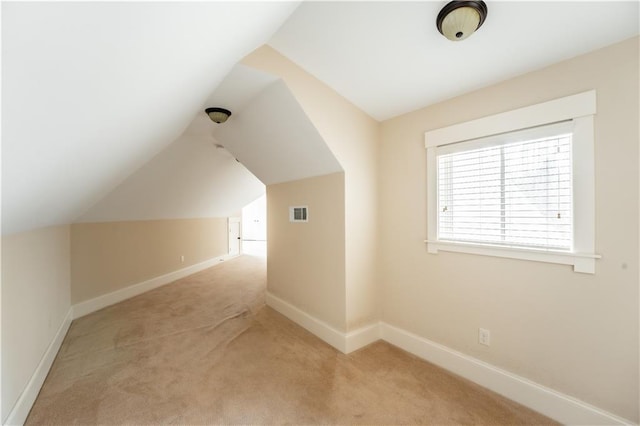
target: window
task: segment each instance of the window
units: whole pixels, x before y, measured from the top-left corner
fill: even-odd
[[[594,238],[593,153],[593,115],[595,111],[595,91],[577,95],[429,132],[425,134],[428,162],[428,247],[431,254],[440,250],[464,252],[574,265],[576,271],[593,273],[595,269]]]
[[[572,218],[571,130],[568,122],[528,132],[519,132],[500,138],[490,138],[446,146],[437,150],[438,184],[438,240],[485,243],[504,246],[544,248],[570,251],[573,245]],[[542,137],[542,132],[550,135]]]

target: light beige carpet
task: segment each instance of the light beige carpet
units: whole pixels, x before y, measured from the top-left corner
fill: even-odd
[[[383,342],[378,342],[349,355],[342,354],[273,310],[264,306],[266,272],[264,258],[243,256],[74,321],[28,418],[27,424],[85,425],[102,424],[551,424],[549,419]]]

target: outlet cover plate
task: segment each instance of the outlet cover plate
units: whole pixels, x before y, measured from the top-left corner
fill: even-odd
[[[479,343],[486,346],[490,346],[490,330],[481,328],[479,328],[479,333],[478,337]]]

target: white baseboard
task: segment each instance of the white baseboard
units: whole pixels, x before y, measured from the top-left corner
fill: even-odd
[[[268,292],[266,294],[266,304],[318,337],[341,352],[345,352],[346,348],[345,342],[344,333],[337,330],[328,324],[310,315],[289,303]]]
[[[465,378],[564,424],[629,425],[634,423],[594,406],[539,384],[447,347],[383,322],[370,325],[348,333],[340,332],[331,326],[272,294],[267,291],[266,300],[267,305],[284,315],[343,353],[349,353],[380,339]]]
[[[70,307],[67,313],[56,333],[31,377],[9,414],[4,424],[7,425],[23,425],[36,399],[60,348],[73,319],[73,309]]]
[[[147,280],[101,296],[73,305],[73,319],[79,318],[86,315],[106,307],[133,297],[154,289],[163,286],[172,282],[216,265],[235,256],[223,255],[167,274]]]
[[[381,339],[380,332],[380,323],[375,323],[347,333],[345,337],[345,353],[350,353],[366,346]]]
[[[380,328],[380,334],[382,339],[421,358],[457,374],[463,377],[560,422],[564,424],[571,424],[624,425],[633,423],[596,407],[479,360],[414,334],[382,322]]]
[[[73,319],[78,318],[103,308],[167,284],[179,279],[216,265],[235,256],[223,255],[137,284],[71,306],[66,316],[25,388],[7,418],[5,425],[22,425],[26,419],[35,401]]]
[[[379,324],[373,324],[348,333],[341,332],[325,322],[314,317],[267,291],[266,298],[266,304],[304,328],[338,350],[343,353],[349,353],[376,341],[379,340]]]
[[[343,353],[349,353],[381,339],[408,352],[468,379],[564,424],[596,424],[619,425],[634,424],[629,421],[584,402],[429,340],[383,322],[374,324],[346,333],[340,331],[272,294],[267,291],[266,304],[284,315]],[[23,425],[37,396],[73,319],[95,311],[218,264],[230,257],[222,256],[158,277],[76,305],[71,307],[24,390],[8,416],[5,425]]]

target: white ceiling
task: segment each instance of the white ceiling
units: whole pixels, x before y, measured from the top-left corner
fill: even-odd
[[[297,2],[48,2],[34,3],[2,2],[2,233],[7,234],[50,225],[71,223],[160,151],[178,138],[193,119],[205,106],[205,101],[236,63],[253,50],[264,44],[297,6]]]
[[[187,128],[183,135],[139,169],[79,218],[77,222],[91,222],[180,218],[219,217],[230,216],[265,192],[265,185],[332,173],[342,169],[285,84],[278,77],[241,65],[236,65],[207,99],[206,106],[222,106],[234,112],[225,124],[214,124],[203,111],[199,112]]]
[[[78,220],[78,222],[92,222],[214,217],[226,217],[231,216],[244,206],[265,193],[265,186],[227,151],[215,147],[216,142],[212,136],[202,137],[187,132],[129,177],[113,191],[103,198]]]
[[[342,171],[342,168],[294,96],[282,80],[277,80],[269,85],[257,96],[222,125],[216,127],[213,133],[216,139],[223,145],[266,185],[302,179]],[[223,82],[212,97],[215,98],[217,93],[244,92],[243,88],[256,86],[248,82],[253,80],[252,75],[259,76],[264,73],[254,70],[247,72],[247,67],[239,65]]]
[[[379,121],[637,35],[639,2],[488,2],[489,16],[480,31],[461,43],[448,42],[435,28],[435,17],[446,1],[418,2],[307,2],[303,3],[278,1],[226,2],[2,2],[2,234],[83,220],[124,220],[218,214],[244,202],[216,184],[249,194],[261,184],[224,150],[214,150],[214,132],[230,151],[267,184],[306,174],[338,170],[339,166],[284,84],[275,77],[234,66],[248,53],[267,42]],[[228,106],[235,112],[224,128],[213,125],[202,111],[208,106]],[[297,169],[298,164],[310,164],[322,157],[322,167]],[[280,122],[276,115],[284,110],[290,116]],[[179,211],[170,205],[182,202],[185,208]],[[264,109],[273,109],[266,118],[259,115]],[[283,163],[285,152],[296,154]]]
[[[448,1],[406,2],[306,2],[302,3],[268,43],[276,49],[352,102],[375,119],[383,120],[573,57],[626,39],[639,34],[639,1],[615,2],[570,1],[566,2],[536,1],[487,1],[488,18],[476,34],[461,42],[451,42],[438,33],[435,23],[437,14]]]

